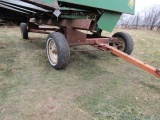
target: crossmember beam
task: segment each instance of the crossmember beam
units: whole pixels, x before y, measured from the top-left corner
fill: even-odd
[[[122,58],[127,61],[144,70],[154,75],[159,78],[160,78],[160,69],[157,69],[139,60],[131,56],[126,54],[123,52],[122,52],[115,48],[111,46],[108,45],[110,44],[99,43],[101,42],[97,42],[94,44],[94,48],[95,47],[102,50],[106,50],[119,57]]]
[[[91,20],[87,19],[61,19],[57,21],[56,19],[34,19],[34,23],[33,20],[33,18],[31,18],[29,22],[32,23],[41,24],[45,24],[54,26],[67,27],[71,27],[75,29],[87,30],[91,30],[91,31],[95,29],[96,25],[96,23]]]

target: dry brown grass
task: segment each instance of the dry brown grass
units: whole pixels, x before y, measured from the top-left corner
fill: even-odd
[[[70,65],[65,70],[57,71],[51,68],[47,60],[45,53],[45,43],[46,35],[32,34],[29,35],[31,41],[22,40],[20,35],[19,28],[16,27],[12,28],[0,28],[0,43],[5,46],[0,49],[0,119],[9,120],[17,120],[21,119],[25,120],[38,120],[43,119],[47,120],[52,119],[63,120],[83,120],[96,119],[94,120],[103,119],[124,119],[129,120],[142,119],[151,120],[160,118],[160,83],[159,79],[136,67],[135,67],[121,59],[114,56],[109,53],[100,51],[88,53],[72,53]],[[136,30],[123,30],[117,29],[113,32],[120,31],[129,32],[135,40],[135,48],[132,55],[156,67],[160,68],[159,59],[160,61],[160,34],[156,32]],[[103,34],[112,35],[106,32],[105,31]]]

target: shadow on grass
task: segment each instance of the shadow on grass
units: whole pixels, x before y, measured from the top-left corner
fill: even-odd
[[[158,92],[159,94],[160,92],[160,88],[158,88],[158,87],[154,85],[148,84],[142,81],[139,82],[139,83],[145,86]]]
[[[96,63],[100,62],[100,58],[98,54],[99,53],[87,52],[79,52],[75,53],[75,52],[71,54],[70,66],[73,68],[70,68],[75,70],[75,72],[77,72],[79,78],[85,80],[91,80],[91,79],[104,73],[105,72],[107,72]]]
[[[45,44],[46,40],[44,38],[40,38],[34,37],[36,38],[33,37],[31,38],[30,38],[27,40],[25,41],[28,41],[29,44],[33,44],[29,46],[32,46],[28,48],[33,49],[45,49]]]

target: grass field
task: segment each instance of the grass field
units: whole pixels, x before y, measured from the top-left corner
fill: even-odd
[[[9,28],[5,27],[1,27],[0,30],[0,120],[79,120],[145,120],[156,120],[160,119],[160,79],[157,78],[142,70],[107,52],[97,51],[98,52],[76,53],[71,53],[71,58],[70,65],[65,70],[57,71],[51,68],[48,62],[45,52],[45,40],[48,35],[29,34],[30,40],[28,41],[21,39],[20,32],[18,27]],[[142,30],[133,30],[115,29],[115,31],[125,31],[129,33],[133,36],[135,44],[134,50],[132,56],[144,61],[160,69],[160,33]],[[88,47],[79,47],[76,49],[88,49]],[[105,32],[102,34],[110,36],[111,34]]]

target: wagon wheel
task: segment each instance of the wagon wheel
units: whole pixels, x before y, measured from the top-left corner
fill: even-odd
[[[27,24],[26,23],[22,23],[20,24],[20,28],[21,34],[23,39],[28,39],[28,33]]]
[[[61,69],[65,68],[69,63],[70,57],[70,51],[68,43],[66,39],[63,34],[58,32],[53,32],[55,33],[50,33],[47,38],[46,45],[46,51],[48,59],[50,64],[53,68],[58,70]]]
[[[133,38],[127,33],[122,32],[119,32],[115,33],[112,37],[118,38],[118,42],[110,44],[112,45],[110,46],[113,46],[117,48],[118,50],[122,51],[127,54],[130,55],[132,53],[134,44],[133,42]]]

